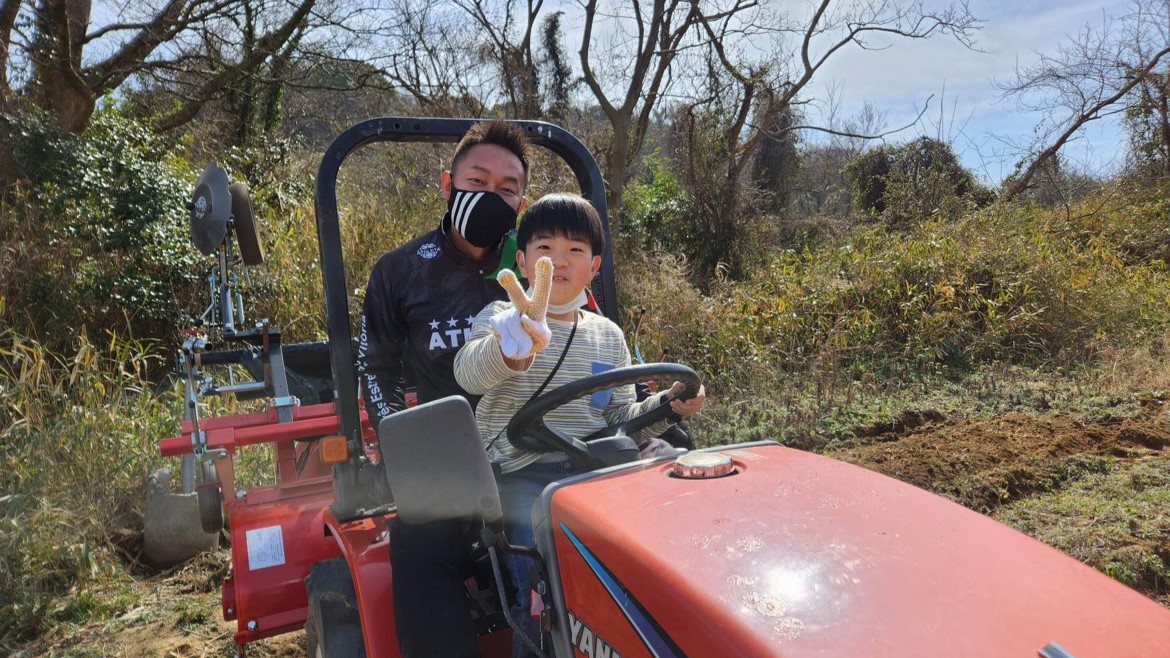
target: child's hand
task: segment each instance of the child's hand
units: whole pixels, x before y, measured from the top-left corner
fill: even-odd
[[[496,280],[505,288],[513,307],[497,314],[489,320],[500,342],[501,351],[507,359],[523,360],[544,349],[551,339],[551,332],[546,321],[547,309],[551,292],[553,265],[549,257],[543,257],[536,262],[532,293],[531,297],[522,289],[514,273],[509,270],[501,271]]]
[[[551,333],[546,323],[537,323],[519,312],[514,306],[492,316],[489,321],[499,341],[501,352],[505,358],[519,361],[523,361],[546,347],[551,337]]]
[[[685,401],[681,400],[675,399],[685,388],[685,384],[675,381],[667,395],[667,399],[671,400],[670,404],[673,411],[679,415],[685,418],[693,415],[699,411],[706,398],[705,393],[705,388],[701,385],[698,392],[695,397]]]

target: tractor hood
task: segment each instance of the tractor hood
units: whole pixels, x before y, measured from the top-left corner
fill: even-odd
[[[735,474],[712,479],[683,479],[670,475],[672,459],[621,467],[550,485],[534,513],[540,549],[548,558],[559,655],[616,656],[713,656],[862,657],[897,656],[1143,657],[1164,655],[1170,645],[1170,610],[1030,537],[941,497],[859,467],[774,444],[754,444],[718,450],[734,460]]]

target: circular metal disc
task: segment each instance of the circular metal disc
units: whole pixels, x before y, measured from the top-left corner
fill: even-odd
[[[209,164],[196,184],[191,203],[189,217],[192,241],[202,254],[207,255],[213,254],[223,242],[226,236],[228,219],[231,212],[231,196],[228,189],[228,179],[226,171],[214,164]]]
[[[245,264],[251,266],[263,264],[263,253],[254,217],[249,188],[246,184],[238,182],[230,185],[229,190],[232,201],[232,213],[234,228],[241,255]]]
[[[672,466],[672,472],[674,476],[689,479],[702,479],[726,476],[734,472],[734,465],[730,457],[724,454],[716,453],[698,452],[700,453],[688,453],[678,456]]]

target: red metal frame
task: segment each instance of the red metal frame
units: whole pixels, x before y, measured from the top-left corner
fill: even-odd
[[[367,656],[399,658],[394,626],[388,524],[393,514],[340,522],[328,508],[333,496],[331,475],[314,475],[314,460],[310,459],[300,477],[296,475],[294,441],[337,433],[339,424],[332,403],[292,408],[293,422],[279,423],[275,410],[202,419],[199,428],[206,433],[208,449],[226,449],[228,457],[216,459],[217,474],[224,497],[224,511],[231,531],[232,567],[222,584],[221,605],[224,619],[238,621],[234,640],[241,657],[250,642],[302,629],[307,617],[307,597],[303,581],[314,563],[342,556],[347,561],[355,589]],[[236,496],[232,456],[240,446],[274,443],[278,481],[275,485],[252,488]],[[479,638],[479,655],[505,657],[511,654],[511,632],[504,630]],[[160,440],[162,456],[176,456],[192,452],[190,436],[194,425],[185,420],[181,428],[185,435]],[[279,554],[267,550],[260,568],[250,568],[248,533],[263,539],[269,549],[279,544]],[[373,436],[364,408],[361,413],[364,435]]]
[[[274,407],[265,411],[201,419],[200,428],[207,437],[207,449],[225,449],[229,456],[216,459],[217,474],[224,497],[224,509],[231,535],[232,569],[222,582],[221,605],[225,620],[237,620],[237,631],[234,640],[241,653],[249,642],[303,628],[307,613],[307,599],[303,581],[313,563],[341,556],[341,545],[327,532],[325,519],[333,494],[331,477],[320,462],[307,466],[299,477],[296,472],[296,441],[337,433],[339,424],[333,403],[292,407],[293,421],[280,423]],[[276,455],[277,483],[236,494],[232,457],[239,447],[273,442]],[[184,435],[159,440],[162,456],[176,456],[192,452],[191,432],[195,429],[190,421],[184,421],[181,428]],[[261,567],[253,568],[249,558],[249,532],[265,554],[257,554]],[[362,424],[369,426],[366,414],[361,411]]]

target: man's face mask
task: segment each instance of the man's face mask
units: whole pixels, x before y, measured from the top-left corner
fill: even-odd
[[[510,206],[497,194],[493,192],[461,190],[453,187],[448,202],[448,211],[452,225],[469,243],[480,248],[492,248],[498,245],[504,236],[516,227],[517,211]]]

